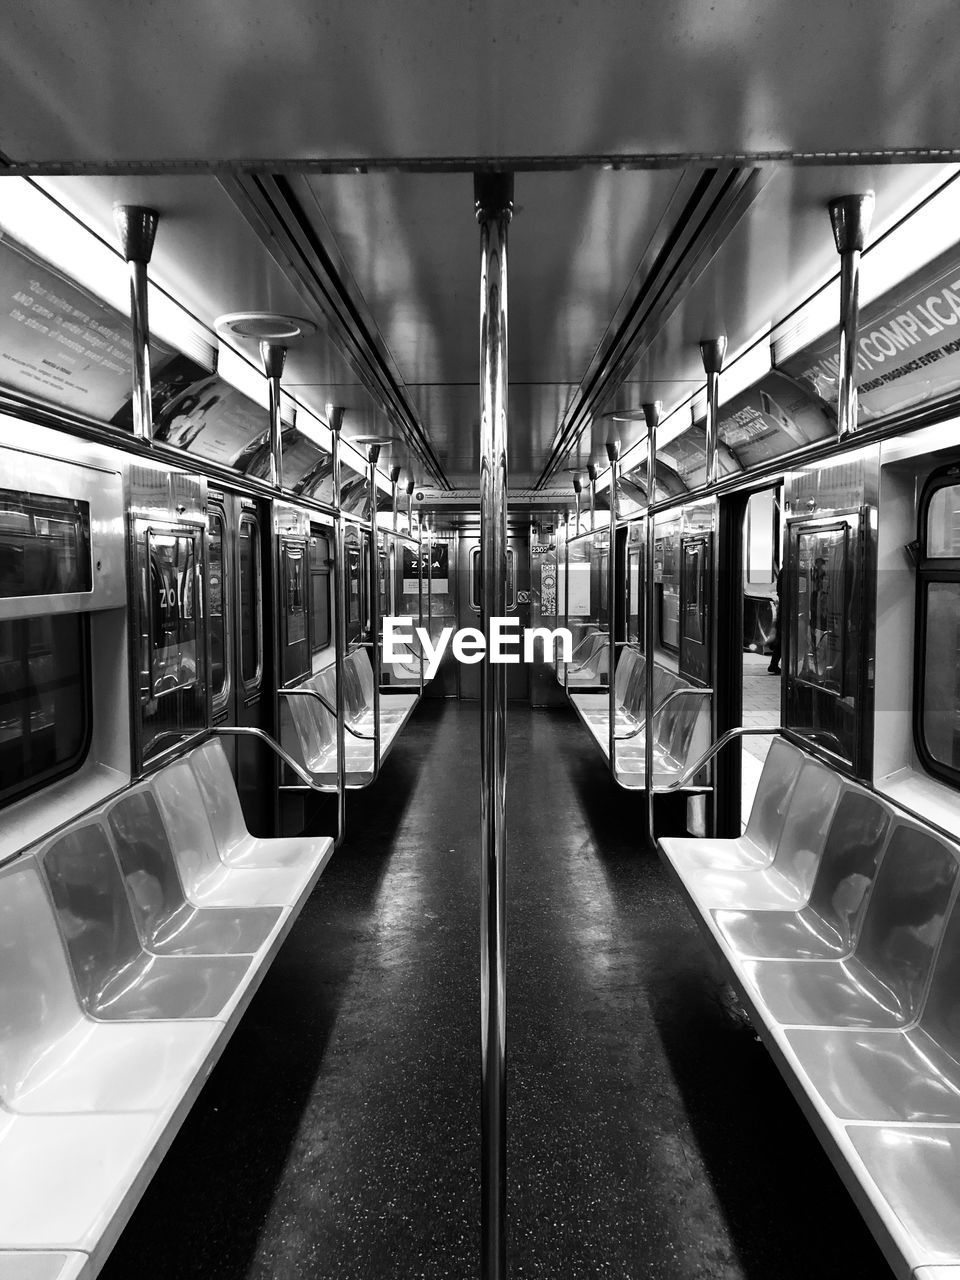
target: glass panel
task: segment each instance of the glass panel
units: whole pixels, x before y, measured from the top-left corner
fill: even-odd
[[[89,530],[89,504],[78,500],[0,489],[0,598],[6,598],[91,591],[92,581]]]
[[[285,546],[283,551],[284,565],[286,631],[286,646],[296,645],[304,641],[306,634],[306,619],[304,593],[304,563],[302,549]]]
[[[926,533],[926,553],[929,558],[960,558],[960,485],[948,485],[935,491],[930,500],[927,514]]]
[[[261,664],[260,600],[261,596],[260,569],[260,529],[252,516],[243,516],[240,521],[239,540],[240,628],[241,675],[244,685],[254,684],[259,680]]]
[[[641,607],[640,596],[641,580],[640,569],[641,559],[639,547],[628,548],[627,569],[627,641],[639,642],[642,640],[641,631]]]
[[[223,535],[224,521],[221,512],[211,512],[209,520],[209,529],[207,542],[208,560],[208,594],[211,664],[211,690],[214,701],[221,700],[226,691],[229,667],[227,649],[225,594],[226,587],[223,558]]]
[[[152,533],[148,534],[148,554],[150,585],[148,600],[150,631],[150,692],[155,698],[192,685],[197,681],[197,621],[195,605],[196,581],[196,534]]]
[[[960,770],[960,582],[935,582],[926,584],[926,638],[924,655],[922,725],[924,745],[934,760],[951,768]]]
[[[310,582],[311,642],[312,653],[316,653],[327,647],[331,640],[330,573],[332,558],[330,539],[326,534],[315,534],[311,537],[309,547]]]
[[[682,570],[683,577],[682,594],[685,602],[683,635],[685,639],[697,644],[704,644],[703,560],[704,556],[704,545],[698,542],[683,547]]]
[[[0,622],[0,804],[6,804],[20,795],[77,767],[85,754],[89,738],[89,702],[90,680],[85,618],[78,615],[57,615]]]
[[[482,607],[482,599],[481,570],[482,564],[480,546],[471,549],[471,602],[473,609],[479,612]]]
[[[801,532],[797,535],[797,612],[791,658],[792,673],[796,678],[840,694],[842,690],[844,671],[846,526],[835,526],[827,529]]]

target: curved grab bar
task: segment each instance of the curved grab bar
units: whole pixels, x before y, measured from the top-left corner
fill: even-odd
[[[709,687],[697,687],[692,686],[672,691],[654,710],[653,715],[654,719],[672,700],[683,696],[695,694],[700,695],[712,695],[714,691]],[[635,728],[624,735],[615,735],[615,741],[629,740],[644,731],[646,718]]]
[[[264,730],[251,726],[214,726],[212,732],[219,735],[250,736],[265,742],[284,763],[312,790],[329,794],[338,788],[316,783],[312,775],[295,760]]]
[[[289,689],[277,689],[277,695],[282,697],[297,696],[311,697],[319,701],[324,708],[336,719],[336,711],[318,691],[306,688],[293,688]],[[344,721],[344,729],[353,736],[364,741],[375,741],[374,735],[366,735],[359,732]]]
[[[707,751],[676,780],[665,786],[652,788],[657,793],[667,793],[682,789],[728,744],[739,737],[776,735],[784,732],[783,726],[767,727],[740,726],[727,731],[709,747]]]

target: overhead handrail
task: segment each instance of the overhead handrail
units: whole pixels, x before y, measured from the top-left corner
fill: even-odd
[[[696,762],[692,765],[675,781],[666,785],[653,788],[658,793],[667,793],[683,789],[724,747],[737,738],[748,736],[768,736],[784,733],[784,726],[767,727],[739,726],[729,730],[719,737]]]
[[[657,705],[651,716],[656,717],[672,701],[677,698],[688,695],[697,695],[708,696],[713,694],[714,690],[710,687],[697,687],[691,686],[672,691]],[[643,732],[647,718],[627,733],[615,735],[615,740],[620,741],[631,739]]]
[[[313,689],[300,687],[294,688],[277,689],[277,696],[284,697],[301,696],[314,698],[321,703],[328,712],[336,718],[336,711],[320,692]],[[362,741],[376,741],[376,735],[365,735],[356,730],[344,721],[344,730]]]

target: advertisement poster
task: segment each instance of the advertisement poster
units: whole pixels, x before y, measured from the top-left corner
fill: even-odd
[[[955,247],[876,302],[861,310],[857,351],[859,422],[864,424],[921,404],[936,402],[960,389],[960,261]],[[838,391],[838,346],[836,333],[831,333],[783,363],[783,370],[800,380],[835,410]]]
[[[35,258],[30,252],[10,239],[0,236],[0,381],[8,388],[101,421],[110,421],[131,395],[132,346],[129,320]],[[151,345],[151,360],[157,364],[170,357],[170,351]]]

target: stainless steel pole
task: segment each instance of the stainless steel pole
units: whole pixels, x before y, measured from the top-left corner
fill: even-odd
[[[857,429],[858,413],[856,368],[858,339],[860,258],[871,223],[875,201],[874,192],[836,198],[830,201],[828,207],[836,245],[841,260],[838,397],[837,412],[837,436],[841,440]]]
[[[282,431],[280,396],[280,383],[286,356],[286,348],[281,344],[261,340],[259,349],[264,372],[268,380],[269,395],[270,449],[270,482],[272,486],[279,489],[283,488]]]
[[[616,779],[616,614],[615,600],[616,568],[616,531],[617,509],[616,500],[620,443],[615,440],[607,442],[606,450],[610,465],[609,531],[607,608],[608,616],[608,706],[609,710],[608,741],[609,761],[612,777]]]
[[[648,432],[647,449],[647,503],[644,595],[645,605],[644,623],[645,681],[645,731],[644,750],[648,835],[652,847],[656,849],[655,810],[655,799],[653,787],[654,743],[655,738],[653,716],[655,660],[655,587],[653,574],[655,554],[655,522],[652,508],[655,502],[656,456],[656,435],[662,409],[662,401],[643,403],[643,410]]]
[[[346,628],[347,608],[344,531],[342,514],[340,510],[341,492],[341,468],[340,445],[344,409],[334,406],[330,411],[330,426],[332,434],[332,455],[333,499],[337,509],[335,518],[334,591],[336,604],[335,635],[336,678],[335,683],[337,766],[337,847],[342,842],[345,832],[346,776],[345,743],[345,696],[344,665],[346,657]]]
[[[596,464],[591,462],[587,468],[590,485],[590,523],[591,531],[595,530],[596,502],[596,484],[598,472]]]
[[[707,377],[706,456],[706,484],[715,485],[719,478],[719,437],[718,433],[719,419],[718,393],[719,389],[719,377],[722,367],[727,345],[727,340],[724,334],[712,339],[701,341],[699,345],[703,364]]]
[[[373,707],[374,715],[373,772],[372,781],[376,780],[379,773],[381,757],[381,721],[380,688],[382,674],[380,644],[380,581],[379,532],[377,520],[377,464],[381,446],[372,442],[368,447],[368,480],[370,491],[371,530],[370,535],[370,605],[369,613],[371,654],[371,664],[373,672]]]
[[[481,240],[480,359],[481,626],[488,642],[481,668],[481,1148],[481,1280],[506,1280],[506,843],[505,820],[506,766],[506,671],[503,664],[490,662],[490,632],[494,618],[506,617],[507,537],[507,233],[513,207],[513,176],[502,172],[486,172],[475,175],[475,205]]]
[[[580,534],[581,504],[582,483],[579,477],[575,475],[572,481],[573,487],[575,494],[576,510],[576,535]]]
[[[133,346],[132,387],[133,428],[135,437],[150,441],[152,437],[151,375],[149,349],[150,342],[147,267],[152,255],[159,216],[156,210],[141,206],[117,204],[114,208],[114,219],[123,254],[129,266],[130,286],[131,333]]]
[[[391,467],[390,476],[392,488],[392,521],[394,534],[398,531],[399,510],[398,509],[399,493],[398,484],[402,468],[395,465]]]

